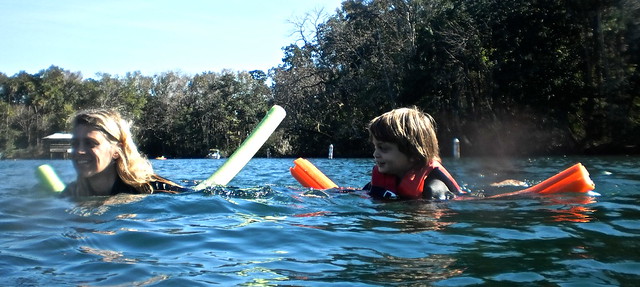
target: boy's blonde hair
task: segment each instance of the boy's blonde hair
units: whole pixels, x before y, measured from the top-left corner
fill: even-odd
[[[103,133],[108,140],[115,144],[119,156],[116,160],[116,165],[117,173],[124,183],[133,187],[140,193],[149,193],[153,192],[152,188],[149,182],[153,180],[161,180],[163,179],[155,175],[151,163],[143,156],[139,152],[137,147],[133,141],[129,123],[121,117],[120,113],[114,110],[100,109],[93,109],[77,113],[72,122],[74,128],[79,125],[87,125]]]
[[[379,141],[394,143],[398,145],[399,151],[416,160],[416,166],[421,166],[425,165],[432,160],[440,160],[438,141],[436,135],[436,125],[434,120],[430,115],[419,110],[415,106],[407,108],[400,108],[392,110],[377,117],[370,121],[368,128],[371,141],[374,138]]]

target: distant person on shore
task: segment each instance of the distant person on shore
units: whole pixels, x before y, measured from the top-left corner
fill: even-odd
[[[64,196],[78,197],[87,196],[108,196],[120,193],[141,194],[149,194],[157,192],[177,193],[188,190],[187,189],[155,174],[150,162],[140,154],[132,138],[129,125],[116,110],[97,109],[78,112],[72,121],[73,129],[71,158],[77,174],[77,180],[69,185],[63,192]]]
[[[368,128],[370,139],[374,146],[374,158],[376,164],[373,169],[371,182],[364,187],[373,198],[388,199],[416,199],[423,198],[428,199],[445,200],[453,198],[462,193],[461,189],[454,179],[440,163],[439,148],[435,128],[435,122],[431,116],[422,112],[415,107],[394,109],[373,119],[369,124]]]

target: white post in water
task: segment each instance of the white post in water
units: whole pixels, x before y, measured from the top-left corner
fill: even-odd
[[[453,141],[453,157],[456,158],[460,158],[460,142],[458,138],[454,138]]]
[[[333,159],[333,148],[334,150],[333,144],[330,144],[329,147],[328,157],[329,159]]]

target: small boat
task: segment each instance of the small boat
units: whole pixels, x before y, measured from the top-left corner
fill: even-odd
[[[220,151],[219,149],[210,149],[208,154],[207,154],[206,158],[213,159],[219,159],[221,158]]]
[[[154,159],[158,160],[164,160],[168,159],[164,156],[159,156]]]

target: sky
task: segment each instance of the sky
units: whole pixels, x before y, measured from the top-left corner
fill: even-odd
[[[34,74],[53,65],[72,72],[81,72],[84,78],[95,78],[98,72],[121,76],[129,72],[139,71],[144,75],[150,76],[170,71],[175,71],[192,75],[204,72],[220,72],[224,69],[238,71],[267,70],[282,63],[283,53],[282,48],[296,42],[295,27],[291,22],[318,11],[332,16],[343,0],[107,0],[102,1],[82,0],[0,0],[0,72],[12,76],[22,71]]]

